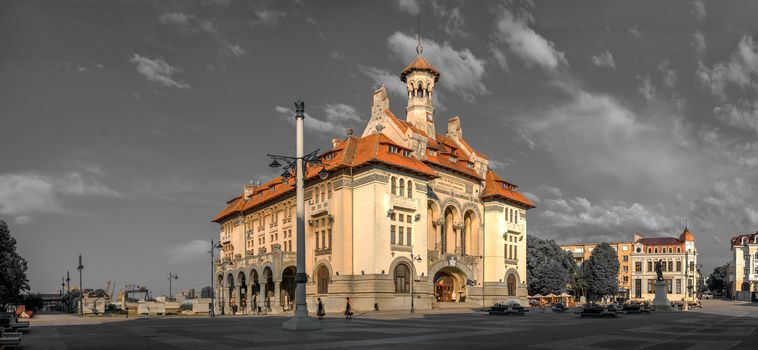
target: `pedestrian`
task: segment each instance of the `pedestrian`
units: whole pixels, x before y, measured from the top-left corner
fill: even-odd
[[[321,299],[322,298],[317,298],[318,302],[317,307],[317,315],[319,320],[323,320],[324,315],[325,317],[325,312],[323,303]]]
[[[352,319],[353,312],[352,310],[351,303],[349,298],[350,297],[346,298],[346,304],[344,313],[346,317],[346,319]]]
[[[251,302],[252,306],[252,310],[253,314],[259,314],[258,310],[257,301],[257,294],[254,294],[252,299]]]

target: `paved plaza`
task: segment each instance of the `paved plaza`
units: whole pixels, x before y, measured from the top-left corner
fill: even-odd
[[[80,318],[68,315],[46,315],[34,320],[31,332],[25,335],[22,343],[25,349],[290,349],[384,348],[403,349],[513,348],[562,349],[755,349],[758,344],[758,306],[720,301],[707,301],[704,309],[691,312],[676,312],[633,315],[625,315],[617,319],[581,319],[574,313],[533,312],[526,316],[492,316],[468,310],[438,310],[412,314],[405,312],[374,312],[358,315],[352,320],[333,317],[323,320],[323,330],[297,333],[281,330],[282,317],[176,317],[131,319],[95,318]]]

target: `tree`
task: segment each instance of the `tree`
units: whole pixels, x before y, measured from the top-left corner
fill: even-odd
[[[529,294],[546,294],[553,293],[558,294],[566,290],[568,284],[573,283],[572,274],[576,270],[576,265],[572,257],[564,252],[556,242],[552,240],[544,240],[532,235],[527,236],[527,281]]]
[[[618,287],[618,277],[619,265],[617,251],[613,250],[609,243],[604,242],[594,248],[590,257],[588,260],[584,277],[587,288],[588,297],[592,300],[596,300],[597,297],[612,295],[616,294]]]
[[[0,306],[4,310],[7,304],[21,302],[21,293],[29,289],[28,279],[26,275],[27,267],[26,260],[16,252],[16,239],[11,235],[6,222],[0,219]]]
[[[723,292],[726,287],[726,280],[728,273],[729,263],[723,265],[714,267],[713,272],[709,276],[706,283],[710,291],[715,292]]]
[[[211,287],[210,286],[206,286],[201,289],[201,298],[211,298],[213,293],[213,291]]]

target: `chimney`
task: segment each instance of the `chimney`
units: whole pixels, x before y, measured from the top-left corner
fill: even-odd
[[[634,234],[633,241],[634,242],[636,243],[638,241],[642,238],[639,234]]]
[[[448,120],[447,135],[449,137],[453,139],[458,139],[462,136],[462,132],[460,124],[460,120],[458,116],[454,116]]]
[[[342,142],[344,140],[334,137],[336,138],[332,138],[332,149],[336,148],[338,144]]]
[[[389,100],[386,88],[383,85],[373,93],[372,110],[372,117],[377,117],[383,115],[384,110],[389,109]]]
[[[253,194],[257,186],[252,183],[252,180],[251,183],[245,184],[243,187],[243,195],[245,200],[249,199]]]

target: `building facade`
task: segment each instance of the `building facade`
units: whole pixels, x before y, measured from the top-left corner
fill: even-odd
[[[751,292],[758,292],[758,230],[756,233],[739,235],[731,238],[731,244],[732,260],[730,264],[728,280],[728,296],[743,300],[751,300]]]
[[[619,262],[618,283],[619,289],[618,296],[627,299],[631,290],[631,278],[632,262],[631,257],[633,242],[610,242],[611,248],[617,253]],[[586,243],[582,244],[573,244],[561,245],[562,249],[571,253],[575,260],[578,266],[589,259],[593,250],[600,243]]]
[[[631,279],[632,283],[631,290],[631,299],[640,301],[645,300],[652,301],[655,297],[655,282],[657,275],[655,268],[656,262],[660,260],[662,264],[663,277],[667,284],[668,299],[672,301],[693,300],[697,297],[697,284],[699,269],[697,262],[697,252],[694,235],[686,228],[679,237],[665,237],[645,238],[635,235],[631,256],[632,268]]]
[[[387,91],[383,85],[373,95],[370,118],[360,137],[347,130],[345,137],[333,139],[331,149],[320,155],[329,178],[322,180],[317,174],[322,167],[307,169],[305,194],[307,299],[312,306],[318,296],[329,310],[341,310],[348,296],[357,310],[410,308],[412,297],[417,308],[430,308],[437,303],[470,302],[485,305],[511,298],[526,301],[526,211],[534,206],[515,186],[490,170],[488,157],[472,148],[464,138],[460,118],[449,118],[445,134],[435,131],[434,87],[442,74],[423,57],[420,45],[417,57],[401,72],[400,79],[406,84],[405,119],[398,118],[391,110]],[[244,309],[255,303],[277,313],[289,309],[294,298],[296,265],[295,198],[293,182],[278,177],[264,184],[244,186],[242,193],[227,202],[227,206],[212,220],[220,225],[221,259],[215,262],[218,301],[227,312],[233,306]]]

